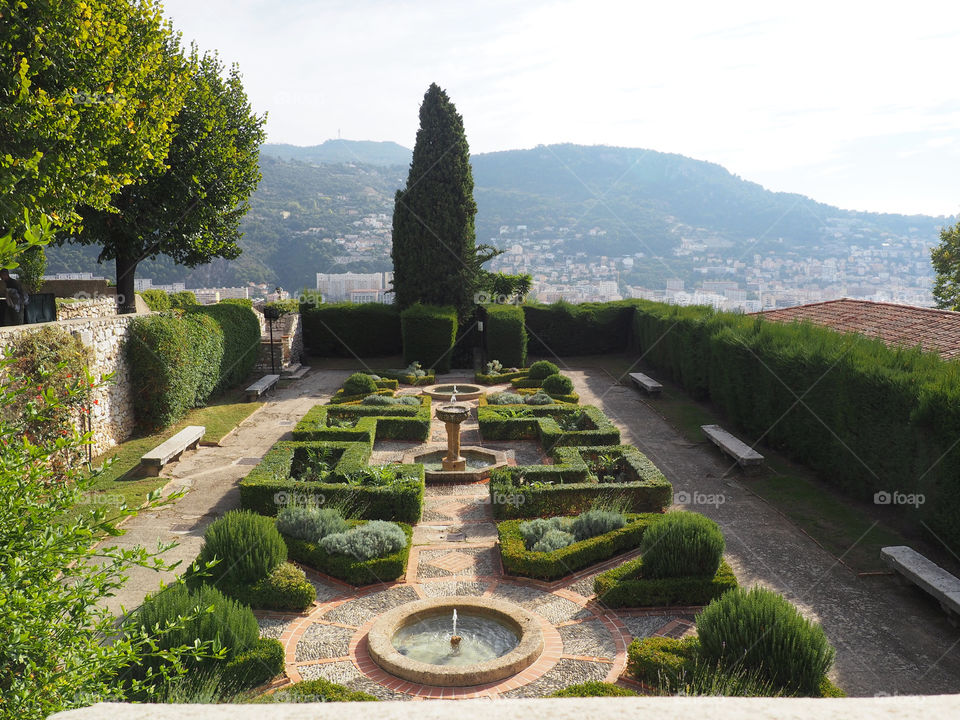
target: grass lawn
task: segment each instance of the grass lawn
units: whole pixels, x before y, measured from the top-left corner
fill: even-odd
[[[854,501],[819,480],[814,471],[783,459],[764,448],[766,462],[761,471],[752,471],[742,482],[745,488],[767,501],[828,551],[857,572],[888,570],[880,559],[880,549],[885,546],[916,544],[878,520]],[[705,424],[725,425],[724,418],[706,404],[695,401],[674,385],[665,382],[661,396],[652,402],[659,413],[690,442],[701,443],[705,439],[700,427]],[[617,378],[627,370],[631,361],[625,357],[612,357],[602,365]],[[650,373],[662,380],[655,371]]]
[[[166,478],[148,476],[140,467],[140,457],[188,425],[202,425],[207,428],[201,443],[214,445],[263,404],[259,402],[246,402],[243,392],[238,388],[222,395],[203,408],[194,409],[181,421],[155,434],[132,438],[92,461],[95,467],[102,466],[109,458],[114,458],[113,462],[96,480],[90,491],[100,496],[103,505],[118,505],[122,502],[131,508],[139,507],[145,500],[148,494],[166,483]],[[78,514],[86,510],[86,505],[77,505]]]

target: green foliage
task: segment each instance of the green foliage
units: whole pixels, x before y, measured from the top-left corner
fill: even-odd
[[[524,322],[524,315],[522,307],[515,305],[489,305],[484,307],[485,317],[484,333],[487,355],[496,359],[506,367],[523,367],[526,362],[528,340]]]
[[[520,521],[509,520],[498,523],[499,543],[503,567],[507,574],[529,577],[550,581],[564,577],[585,567],[608,559],[617,554],[636,548],[647,526],[656,518],[657,514],[630,514],[624,527],[583,541],[576,541],[548,552],[538,551],[534,548],[528,549],[523,535],[520,531]],[[566,534],[551,521],[538,543],[548,536],[557,533]]]
[[[363,373],[354,373],[348,377],[341,387],[346,395],[364,395],[376,392],[378,388],[376,383],[370,375]]]
[[[251,584],[231,587],[230,593],[241,601],[253,608],[270,610],[302,612],[311,606],[316,598],[316,588],[306,579],[304,571],[290,563],[285,562],[276,566],[270,573]]]
[[[955,226],[941,228],[939,245],[931,250],[931,260],[936,275],[933,290],[933,295],[938,307],[943,309],[956,310],[960,309],[960,221]]]
[[[465,320],[472,306],[481,264],[484,259],[475,245],[473,182],[469,150],[461,117],[445,92],[435,84],[430,84],[420,109],[420,122],[406,186],[396,192],[392,228],[393,286],[397,305],[404,310],[418,303],[440,306],[452,305],[461,320]],[[404,332],[404,354],[406,358],[440,358],[440,354],[415,354],[407,346],[410,337]]]
[[[303,507],[292,506],[281,509],[277,515],[276,527],[281,534],[310,542],[316,542],[330,534],[346,532],[348,525],[338,509],[331,508]]]
[[[285,314],[300,312],[300,301],[296,298],[288,298],[290,299],[267,302],[263,307],[263,312],[268,317],[272,316],[279,317]]]
[[[216,304],[203,306],[197,305],[187,308],[186,317],[193,315],[205,315],[210,317],[218,324],[223,335],[223,350],[217,368],[218,382],[214,392],[218,393],[242,383],[252,371],[259,355],[260,341],[260,326],[253,311],[241,306],[228,304]]]
[[[599,601],[610,607],[661,607],[674,605],[687,606],[698,606],[706,604],[733,588],[737,587],[737,581],[731,567],[723,560],[714,576],[693,576],[666,578],[649,578],[644,576],[642,558],[637,558],[598,575],[594,581],[594,590]]]
[[[223,658],[208,658],[192,663],[191,667],[209,666],[231,661],[253,647],[259,637],[259,627],[250,608],[225,595],[211,585],[202,585],[192,592],[180,581],[146,598],[142,606],[126,620],[125,627],[132,633],[172,627],[159,635],[157,640],[158,650],[164,651],[183,646],[192,646],[197,641],[211,643],[214,649],[223,651]],[[142,679],[159,670],[165,662],[160,658],[149,658],[130,669],[132,677]],[[185,623],[179,618],[190,618]]]
[[[406,537],[400,526],[395,523],[378,520],[372,520],[365,524],[351,529],[345,532],[328,535],[319,542],[320,547],[329,554],[346,555],[361,560],[366,560],[385,557],[398,551],[406,545]]]
[[[180,292],[169,293],[169,299],[170,307],[177,309],[185,309],[194,306],[198,304],[195,294],[191,291],[178,291]]]
[[[543,391],[552,397],[568,395],[573,392],[573,383],[570,378],[561,374],[555,374],[547,377],[543,380],[542,385]]]
[[[495,393],[487,396],[487,402],[493,405],[507,405],[524,404],[524,397],[515,393],[503,392],[501,393]]]
[[[217,304],[236,305],[252,309],[253,307],[253,303],[252,299],[248,298],[227,298],[219,301]]]
[[[555,404],[551,398],[548,405],[536,405],[526,404],[522,413],[511,412],[509,408],[499,408],[487,405],[482,398],[478,409],[479,429],[484,440],[509,440],[538,438],[545,450],[550,451],[559,446],[582,446],[617,445],[620,441],[619,429],[595,406],[574,407]],[[587,419],[581,429],[565,429],[557,422],[578,414]]]
[[[233,588],[254,583],[268,575],[286,559],[286,547],[272,520],[248,511],[231,511],[210,524],[204,534],[204,543],[198,557],[199,568],[207,573],[207,577],[195,575],[189,579],[193,585],[200,581],[213,583],[230,593]],[[206,568],[215,559],[220,561],[215,565]]]
[[[285,664],[285,649],[279,641],[271,638],[258,638],[247,650],[237,655],[223,667],[222,676],[222,681],[227,687],[240,688],[253,688],[264,684],[283,672]]]
[[[84,453],[88,441],[71,425],[54,420],[89,389],[65,383],[55,373],[44,380],[24,377],[10,358],[0,359],[0,569],[0,595],[3,605],[0,620],[0,694],[4,716],[40,720],[54,713],[109,698],[115,700],[149,696],[150,688],[118,684],[117,680],[133,663],[151,663],[158,658],[151,634],[160,642],[167,628],[142,632],[119,626],[104,602],[124,586],[130,567],[141,566],[169,572],[174,568],[159,555],[170,547],[163,543],[155,553],[140,547],[118,548],[92,542],[111,529],[113,523],[136,514],[135,510],[95,503],[97,475],[89,475],[86,465],[64,462],[61,475],[55,464],[58,456]],[[183,666],[214,654],[210,642],[195,648],[173,650],[166,656],[172,676],[183,672]],[[44,401],[18,404],[22,396],[15,388],[29,385]],[[28,428],[47,423],[49,434],[30,436]],[[157,508],[159,492],[148,497],[148,508]]]
[[[383,557],[363,560],[354,556],[337,553],[329,553],[318,543],[313,543],[292,538],[287,538],[290,557],[321,572],[340,579],[353,585],[365,585],[392,581],[404,575],[409,557],[413,534],[412,526],[405,524],[400,524],[405,536],[404,545],[396,551]]]
[[[623,527],[626,521],[625,516],[621,513],[595,508],[578,515],[573,521],[571,531],[578,541],[605,534]]]
[[[663,516],[647,533],[641,546],[644,574],[647,578],[670,578],[690,576],[714,576],[719,568],[725,546],[724,539],[719,527],[715,522],[698,513],[686,512],[672,512]]]
[[[127,299],[120,307],[127,312],[133,312],[134,275],[140,259],[165,254],[178,264],[193,267],[210,262],[214,258],[232,259],[239,256],[240,221],[248,209],[248,199],[260,180],[258,153],[265,136],[263,127],[266,117],[254,115],[244,91],[237,65],[227,70],[214,52],[201,55],[194,46],[187,61],[191,72],[184,99],[173,122],[174,132],[165,167],[144,174],[141,182],[123,188],[110,200],[121,212],[115,213],[92,207],[83,211],[83,229],[69,238],[70,242],[101,246],[100,260],[116,260],[118,295]]]
[[[530,337],[530,353],[534,355],[563,357],[621,352],[627,350],[634,310],[634,301],[624,301],[605,303],[587,303],[574,305],[561,301],[550,305],[527,304],[523,306],[526,326]]]
[[[240,482],[240,498],[242,507],[264,515],[275,515],[280,508],[292,503],[323,502],[326,506],[340,508],[345,517],[390,520],[404,522],[418,522],[423,505],[424,479],[423,465],[393,465],[390,469],[396,479],[385,485],[371,485],[349,482],[350,478],[366,471],[372,448],[369,429],[358,429],[365,439],[361,441],[280,441],[268,451],[261,462]],[[325,480],[301,480],[299,476],[307,451],[325,446],[341,449],[343,454],[334,469]],[[377,418],[377,427],[382,420],[417,421],[412,418]]]
[[[18,278],[27,294],[34,294],[39,293],[43,285],[43,277],[46,271],[47,261],[44,249],[41,245],[32,245],[24,250],[18,257]]]
[[[310,354],[325,357],[368,357],[398,355],[402,352],[400,312],[395,306],[376,303],[355,304],[351,303],[323,304],[301,311],[304,343],[305,347]]]
[[[541,406],[554,404],[554,400],[551,396],[544,392],[537,392],[524,398],[524,403],[528,405]]]
[[[168,23],[163,20],[161,7],[153,2],[131,3],[121,0],[71,0],[55,3],[28,3],[6,4],[0,19],[0,56],[9,59],[0,86],[0,137],[4,138],[0,164],[0,228],[21,232],[24,210],[52,217],[68,229],[77,225],[76,206],[106,207],[118,191],[142,175],[162,168],[171,140],[171,121],[181,107],[188,84],[187,72]]]
[[[258,702],[273,703],[298,703],[378,701],[375,696],[359,691],[352,690],[342,685],[337,684],[323,678],[313,680],[303,681],[283,687],[258,699]]]
[[[528,549],[532,549],[547,533],[554,531],[569,532],[571,522],[568,518],[560,517],[555,517],[551,518],[536,518],[530,521],[522,522],[518,525],[518,530],[524,540],[524,544]]]
[[[821,627],[803,617],[797,609],[780,595],[761,587],[757,586],[748,591],[738,588],[730,591],[712,602],[697,616],[696,621],[703,657],[726,667],[742,667],[760,672],[777,687],[810,695],[818,694],[822,679],[833,664],[835,652]]]
[[[583,683],[569,686],[563,689],[554,692],[548,697],[625,697],[638,696],[635,691],[611,683],[595,681],[590,681]]]
[[[404,310],[401,314],[401,320],[403,339],[403,353],[405,362],[413,362],[419,359],[426,359],[429,366],[435,368],[437,372],[446,372],[450,370],[454,343],[456,339],[458,323],[456,311],[453,306],[439,307],[415,303]]]
[[[364,397],[361,404],[371,406],[405,406],[418,407],[420,404],[419,398],[412,396],[392,397],[387,395],[379,394],[375,394]]]
[[[532,546],[531,550],[535,552],[551,552],[569,546],[575,541],[575,537],[570,533],[555,529],[550,529]]]
[[[150,310],[157,312],[161,312],[171,309],[171,299],[169,294],[163,290],[153,289],[148,289],[139,293]]]
[[[527,376],[532,380],[537,381],[538,385],[546,378],[559,373],[560,371],[556,365],[546,360],[542,360],[533,363],[530,367]]]
[[[695,637],[678,639],[666,637],[651,637],[640,639],[634,639],[628,648],[628,673],[638,680],[655,688],[664,680],[675,684],[692,671],[699,657],[699,640]]]

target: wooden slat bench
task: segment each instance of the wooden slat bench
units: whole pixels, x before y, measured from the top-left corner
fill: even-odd
[[[280,379],[280,375],[276,374],[269,374],[264,376],[249,386],[245,391],[247,401],[251,401],[260,397],[261,395],[274,387]]]
[[[916,585],[935,598],[946,612],[951,615],[951,621],[955,623],[960,614],[960,579],[948,572],[908,546],[889,546],[881,549],[881,557],[884,562],[907,580]]]
[[[765,460],[763,456],[725,430],[717,425],[704,425],[700,427],[708,438],[723,451],[735,459],[741,467],[760,464]]]
[[[659,395],[662,390],[662,384],[646,375],[638,372],[639,373],[630,373],[629,376],[636,387],[643,390],[650,395]]]
[[[158,446],[141,457],[141,464],[152,476],[158,476],[162,467],[171,462],[176,460],[188,449],[196,449],[205,432],[205,426],[188,426]]]

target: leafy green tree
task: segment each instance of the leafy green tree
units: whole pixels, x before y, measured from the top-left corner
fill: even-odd
[[[402,309],[419,302],[429,305],[454,305],[462,320],[469,314],[477,284],[481,265],[497,253],[485,245],[476,246],[474,220],[477,209],[473,196],[474,187],[469,150],[462,119],[445,91],[435,84],[430,84],[420,109],[420,122],[406,187],[396,193],[393,218],[392,251],[395,301]]]
[[[110,201],[117,213],[90,207],[82,208],[84,230],[66,239],[70,242],[101,246],[99,261],[114,260],[116,265],[117,292],[122,312],[134,312],[134,278],[139,261],[162,254],[189,268],[220,258],[232,259],[239,256],[240,222],[248,207],[248,199],[259,181],[258,153],[265,136],[265,116],[257,116],[250,107],[236,65],[224,75],[224,68],[215,54],[205,54],[200,58],[195,47],[189,56],[193,72],[183,106],[174,119],[176,128],[167,159],[167,168],[146,176],[142,182],[124,187]]]
[[[121,629],[112,614],[98,603],[124,585],[131,565],[171,570],[158,554],[142,548],[97,550],[94,545],[101,534],[114,531],[111,523],[135,512],[122,506],[110,507],[92,490],[96,478],[75,462],[55,469],[59,456],[81,451],[90,439],[62,421],[63,413],[87,392],[93,382],[80,366],[65,385],[50,378],[20,375],[22,362],[0,357],[0,602],[0,718],[40,720],[52,713],[101,701],[149,697],[169,680],[184,676],[184,659],[220,656],[209,642],[190,648],[184,645],[160,650],[163,638],[181,625],[179,621],[148,629]],[[125,669],[146,658],[166,658],[161,674],[123,683],[118,681]],[[48,429],[56,425],[58,432],[35,433],[38,425]],[[156,505],[159,491],[150,498]],[[201,610],[183,622],[199,617]]]
[[[951,227],[946,227],[941,230],[939,245],[931,251],[931,259],[936,275],[933,290],[933,295],[938,308],[960,310],[960,222]]]
[[[0,14],[0,53],[5,71],[0,80],[0,235],[11,231],[18,239],[24,230],[24,214],[26,210],[37,224],[39,215],[49,215],[57,224],[74,227],[79,219],[74,209],[81,203],[104,209],[117,189],[136,181],[144,171],[161,167],[171,139],[170,121],[183,103],[182,65],[170,55],[172,32],[155,0],[58,0],[54,2],[4,2]]]

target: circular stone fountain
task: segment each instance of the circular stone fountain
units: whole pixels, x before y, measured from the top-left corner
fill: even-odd
[[[485,388],[478,385],[459,383],[454,384],[440,384],[426,387],[422,390],[422,394],[428,395],[435,400],[444,400],[448,401],[452,399],[463,400],[471,400],[479,398],[485,392]]]
[[[373,660],[387,672],[409,681],[434,686],[470,686],[495,682],[520,672],[536,661],[544,647],[543,634],[537,619],[521,607],[496,599],[453,596],[412,602],[394,609],[379,617],[367,634],[368,650]],[[455,635],[453,621],[454,610],[458,611]]]

